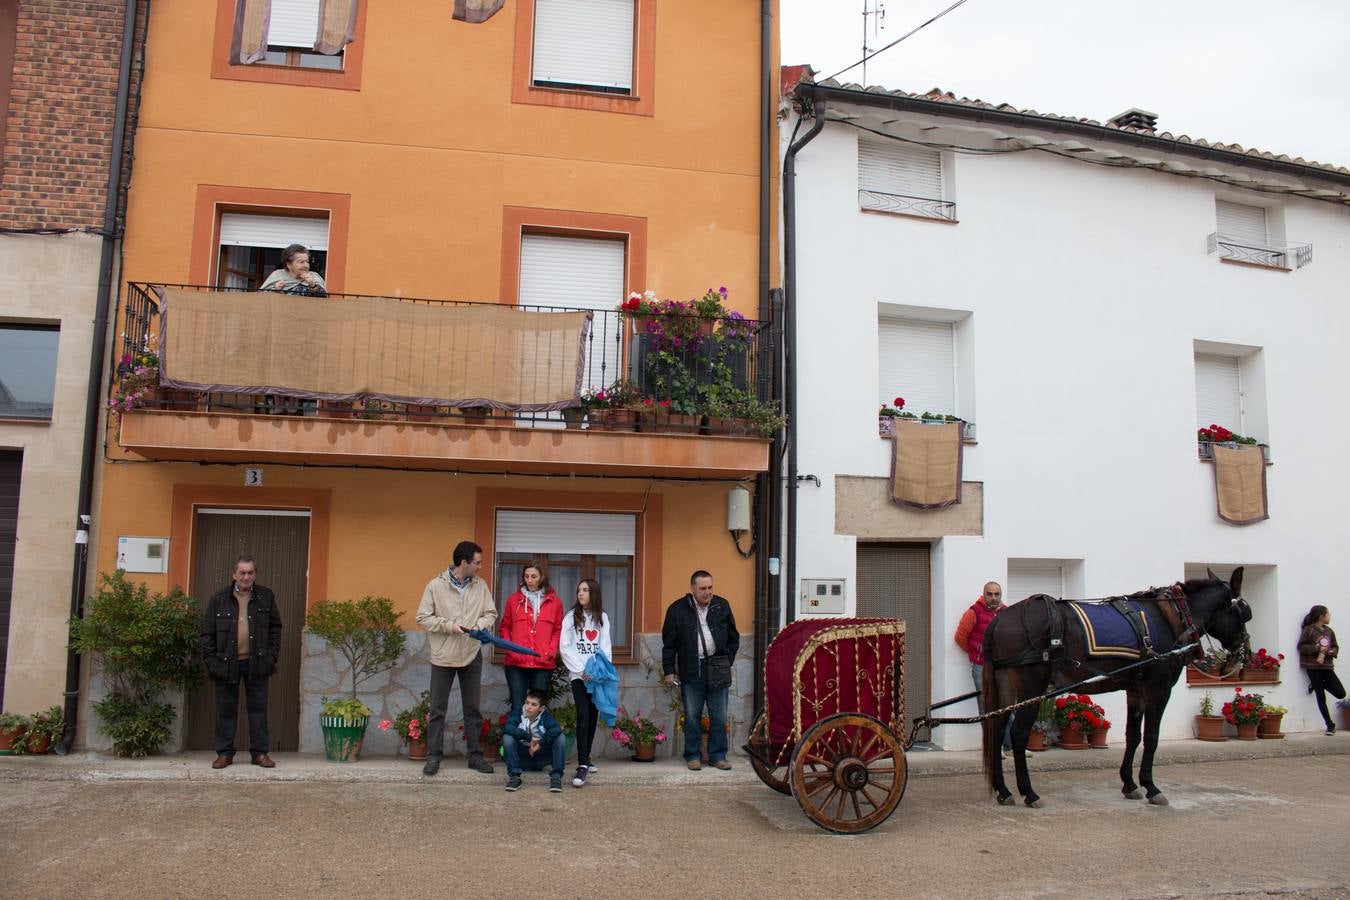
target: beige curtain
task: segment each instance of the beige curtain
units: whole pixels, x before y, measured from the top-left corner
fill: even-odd
[[[263,59],[266,53],[271,7],[270,0],[236,0],[236,5],[230,51],[230,63],[236,65],[245,65],[255,63]]]
[[[890,494],[894,504],[921,509],[936,509],[960,503],[962,487],[962,460],[961,423],[928,425],[897,418],[894,431]]]
[[[1234,525],[1249,525],[1269,518],[1264,457],[1260,446],[1242,445],[1231,448],[1217,445],[1213,446],[1213,462],[1218,516],[1224,521]]]
[[[455,0],[453,19],[474,23],[481,23],[495,15],[503,6],[505,0]]]
[[[314,50],[320,54],[334,55],[342,51],[347,44],[354,40],[359,0],[321,0],[319,12],[319,27]]]

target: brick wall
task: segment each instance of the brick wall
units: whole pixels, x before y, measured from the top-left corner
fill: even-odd
[[[4,120],[3,167],[0,171],[0,228],[101,228],[115,111],[125,0],[18,0],[12,70]]]

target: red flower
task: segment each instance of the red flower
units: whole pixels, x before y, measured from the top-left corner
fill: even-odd
[[[1066,704],[1067,700],[1063,697],[1061,697],[1056,699],[1055,704],[1057,708],[1063,708]]]
[[[896,397],[893,401],[894,408],[899,409],[903,409],[905,402],[904,397]]]

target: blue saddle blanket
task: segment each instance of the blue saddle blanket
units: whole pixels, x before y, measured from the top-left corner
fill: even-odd
[[[1116,607],[1109,603],[1097,601],[1065,601],[1071,612],[1070,620],[1078,623],[1084,635],[1088,655],[1092,657],[1119,657],[1139,660],[1144,653],[1135,630]],[[1142,616],[1143,629],[1157,653],[1171,649],[1172,635],[1153,605],[1126,599],[1125,604],[1131,611],[1131,617]]]

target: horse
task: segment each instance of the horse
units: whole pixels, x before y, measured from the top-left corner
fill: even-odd
[[[1245,626],[1252,612],[1241,594],[1243,567],[1238,567],[1227,584],[1207,569],[1207,577],[1178,583],[1169,588],[1154,588],[1117,599],[1134,600],[1157,627],[1140,656],[1151,661],[1125,672],[1116,671],[1140,660],[1087,656],[1087,638],[1064,601],[1040,593],[1002,610],[991,622],[984,637],[984,664],[981,688],[984,710],[998,710],[1103,673],[1106,677],[1082,688],[1081,693],[1127,692],[1126,744],[1120,771],[1123,795],[1130,800],[1146,796],[1151,804],[1167,806],[1167,799],[1152,780],[1152,767],[1163,713],[1182,670],[1200,652],[1167,653],[1210,635],[1229,652],[1224,675],[1238,668],[1251,650]],[[1011,734],[1018,791],[1028,807],[1042,807],[1041,799],[1032,788],[1026,762],[1026,747],[1039,704],[1032,703],[982,720],[982,766],[991,792],[1002,806],[1016,802],[1004,781],[1000,749],[1007,719],[1012,716]],[[1146,793],[1142,795],[1132,776],[1134,754],[1141,741],[1141,723],[1143,727],[1143,751],[1138,778]]]

